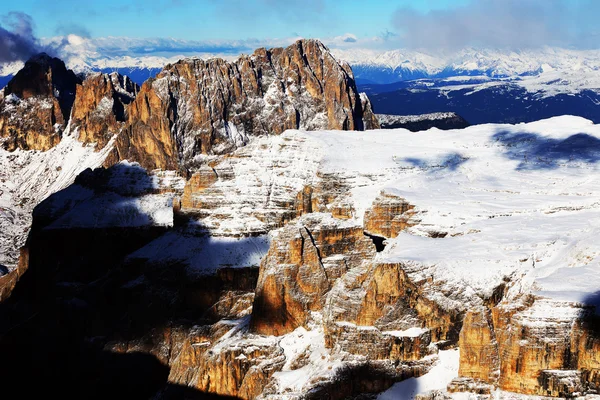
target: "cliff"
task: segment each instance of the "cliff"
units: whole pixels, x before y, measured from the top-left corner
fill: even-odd
[[[247,143],[252,136],[281,133],[287,129],[320,130],[326,129],[361,130],[379,127],[365,98],[359,95],[349,66],[336,60],[325,46],[316,40],[301,40],[286,48],[258,49],[250,56],[243,56],[233,63],[219,59],[202,60],[187,59],[168,66],[153,79],[144,84],[137,99],[131,106],[128,125],[116,144],[120,159],[138,160],[145,168],[176,169],[180,167],[188,168],[194,165],[194,158],[199,155],[223,154]]]
[[[71,109],[75,97],[76,85],[82,81],[71,71],[66,69],[65,64],[60,60],[43,53],[28,60],[23,69],[19,71],[3,90],[0,102],[0,142],[4,148],[10,151],[18,148],[26,150],[47,150],[57,145],[68,122]]]

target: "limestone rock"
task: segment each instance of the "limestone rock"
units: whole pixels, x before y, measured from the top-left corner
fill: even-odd
[[[262,393],[272,374],[280,369],[285,359],[282,349],[277,346],[277,342],[266,340],[260,344],[251,340],[245,340],[234,334],[236,327],[229,324],[218,323],[212,326],[194,329],[184,343],[182,350],[174,360],[169,379],[172,382],[183,384],[198,389],[202,392],[230,396],[235,396],[242,399],[253,399]],[[238,340],[228,340],[232,334]]]
[[[490,312],[484,308],[480,308],[468,312],[464,318],[459,340],[460,348],[460,364],[459,375],[461,376],[492,383],[497,381],[499,369],[499,357],[497,345]]]
[[[371,234],[385,237],[386,238],[395,238],[400,232],[408,227],[417,224],[411,219],[414,215],[414,206],[410,204],[400,197],[382,192],[376,199],[370,208],[365,213],[364,219],[365,231]]]
[[[374,249],[370,240],[364,236],[362,226],[334,219],[324,214],[309,214],[273,234],[271,247],[261,266],[254,304],[251,325],[252,331],[263,334],[282,335],[308,323],[310,311],[321,311],[325,304],[325,296],[336,280],[365,259],[373,255]]]
[[[86,78],[82,83],[77,85],[71,120],[71,129],[79,129],[79,140],[84,143],[97,143],[96,150],[102,149],[108,142],[112,136],[119,133],[123,123],[127,120],[127,107],[134,99],[139,88],[128,78],[115,72],[110,74],[94,74]]]
[[[23,69],[19,71],[3,90],[0,100],[0,144],[10,152],[18,148],[26,150],[47,150],[58,144],[69,118],[75,95],[76,85],[82,81],[71,71],[66,69],[65,64],[60,60],[42,53],[28,60]]]
[[[138,161],[146,168],[172,169],[192,166],[197,154],[221,154],[247,143],[250,136],[278,134],[287,129],[319,130],[326,129],[360,130],[379,127],[369,105],[359,95],[349,66],[336,60],[325,46],[316,40],[301,40],[286,48],[258,49],[250,56],[243,56],[233,63],[219,59],[202,60],[188,59],[167,66],[156,78],[145,83],[130,110],[128,126],[117,145],[120,158]]]
[[[477,391],[478,386],[495,385],[504,390],[532,395],[555,397],[574,397],[590,389],[596,391],[600,361],[597,356],[600,343],[592,321],[596,318],[576,305],[529,297],[519,299],[504,300],[490,311],[482,308],[469,312],[464,319],[460,337],[460,376],[475,380],[468,384],[454,384],[452,390]]]

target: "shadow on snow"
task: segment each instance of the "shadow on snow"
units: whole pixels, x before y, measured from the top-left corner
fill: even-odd
[[[154,191],[152,179],[139,166],[122,164],[106,170],[86,171],[77,178],[76,183],[43,201],[34,211],[33,224],[26,246],[29,251],[29,266],[10,297],[0,305],[0,377],[5,397],[33,398],[39,395],[60,394],[62,398],[195,399],[227,398],[168,383],[170,350],[164,348],[165,334],[183,332],[195,325],[211,324],[216,320],[209,310],[224,290],[254,291],[258,272],[257,268],[228,269],[211,275],[190,277],[185,264],[174,262],[167,266],[149,263],[139,259],[132,261],[127,259],[128,255],[146,246],[167,232],[169,228],[144,224],[153,218],[131,204],[136,196]],[[115,228],[89,218],[89,216],[126,216],[133,225]],[[98,198],[109,199],[108,210],[98,210]],[[56,225],[57,221],[80,223],[79,227]]]
[[[600,139],[590,135],[582,133],[576,134],[564,139],[547,138],[534,133],[516,133],[503,131],[495,134],[492,138],[504,147],[504,154],[508,159],[520,161],[516,170],[534,170],[555,169],[570,163],[583,163],[594,164],[600,161]]]

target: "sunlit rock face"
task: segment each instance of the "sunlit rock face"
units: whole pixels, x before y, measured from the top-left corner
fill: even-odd
[[[371,208],[366,211],[364,217],[365,231],[373,235],[377,235],[387,238],[394,238],[402,231],[416,222],[410,220],[414,213],[411,211],[415,207],[408,203],[403,199],[393,195],[381,193],[374,202]]]
[[[518,302],[504,301],[490,311],[482,310],[467,314],[463,324],[460,343],[461,352],[460,375],[480,383],[498,387],[507,391],[535,395],[555,397],[573,397],[590,390],[595,391],[598,386],[597,380],[599,364],[597,355],[598,339],[598,332],[594,330],[598,318],[579,305],[560,303],[531,297]],[[471,383],[471,389],[479,385]]]
[[[79,140],[86,144],[96,144],[96,149],[100,150],[107,145],[111,137],[118,134],[127,118],[127,107],[135,98],[136,94],[139,89],[135,83],[131,82],[128,78],[117,73],[109,74],[95,74],[87,77],[82,83],[77,85],[71,120],[71,129],[77,130]]]
[[[307,325],[311,311],[323,311],[327,294],[337,279],[346,274],[346,272],[372,257],[374,248],[372,242],[364,235],[362,226],[318,214],[309,214],[295,223],[291,223],[274,234],[269,252],[262,263],[253,311],[251,327],[255,332],[268,335],[281,335],[292,331],[298,327]]]
[[[45,151],[57,145],[68,122],[75,95],[76,85],[82,81],[71,71],[66,69],[65,64],[60,60],[43,53],[28,60],[23,69],[19,71],[3,90],[0,102],[0,142],[5,149],[12,151],[16,149]]]
[[[203,60],[187,59],[168,66],[155,78],[145,83],[130,110],[128,127],[117,143],[120,159],[134,159],[149,169],[160,168],[192,167],[198,154],[223,154],[247,143],[252,136],[281,133],[287,129],[321,130],[326,129],[356,130],[371,129],[379,126],[366,97],[359,96],[349,65],[336,60],[321,42],[314,40],[301,40],[286,48],[258,49],[250,56],[243,56],[233,63],[218,59]]]

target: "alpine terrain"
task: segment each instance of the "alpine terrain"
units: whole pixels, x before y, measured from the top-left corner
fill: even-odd
[[[566,115],[519,124],[481,124],[459,111],[422,116],[400,102],[388,109],[380,100],[397,92],[358,91],[357,78],[371,79],[334,55],[319,40],[300,40],[285,48],[261,48],[233,60],[188,58],[169,63],[141,85],[117,72],[76,74],[58,59],[42,53],[28,60],[0,93],[0,391],[6,398],[35,398],[58,394],[61,398],[196,399],[483,399],[598,398],[600,391],[600,130],[597,119]],[[535,80],[492,77],[466,78],[462,90],[475,95],[482,88],[517,86],[528,93]],[[450,94],[442,75],[422,95]],[[414,92],[427,80],[418,80],[399,90]],[[414,72],[409,78],[434,79]]]

